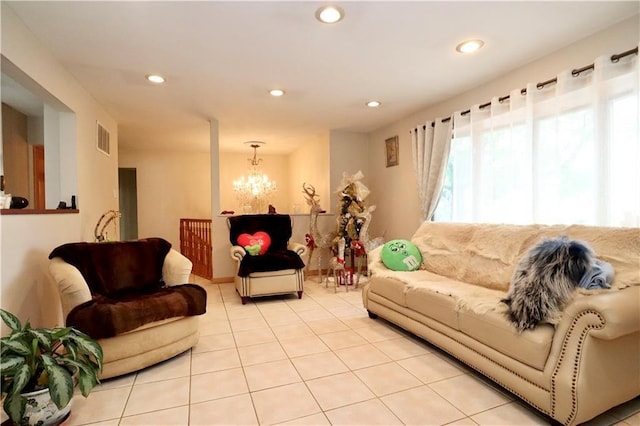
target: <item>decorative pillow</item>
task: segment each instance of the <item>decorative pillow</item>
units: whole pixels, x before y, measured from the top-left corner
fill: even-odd
[[[392,240],[386,243],[385,243],[381,251],[381,257],[382,261],[387,268],[396,271],[414,271],[420,268],[422,261],[422,255],[418,248],[412,243],[406,240]]]
[[[245,233],[252,234],[259,231],[263,231],[268,233],[271,239],[271,245],[268,251],[279,250],[287,250],[288,243],[292,236],[292,223],[290,215],[280,214],[249,214],[245,215],[232,216],[228,218],[229,230],[229,240],[232,245],[238,245],[238,238],[240,234]]]
[[[271,239],[268,233],[262,231],[258,231],[253,234],[244,233],[239,235],[237,241],[238,245],[242,246],[248,254],[253,256],[262,255],[267,252],[271,244]]]

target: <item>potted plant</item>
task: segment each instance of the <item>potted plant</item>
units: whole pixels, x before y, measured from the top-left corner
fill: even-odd
[[[58,422],[68,414],[76,383],[83,396],[87,397],[92,389],[99,383],[98,376],[102,369],[103,355],[102,349],[98,342],[73,327],[32,328],[28,322],[23,326],[17,317],[7,311],[0,309],[0,315],[3,321],[10,329],[10,335],[0,338],[0,377],[4,411],[15,424],[48,424]],[[48,399],[48,404],[42,402],[42,398]],[[33,413],[34,408],[41,413]]]

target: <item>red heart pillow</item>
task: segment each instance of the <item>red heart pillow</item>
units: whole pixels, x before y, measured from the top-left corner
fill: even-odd
[[[261,255],[265,253],[268,249],[271,243],[271,239],[267,232],[259,231],[251,235],[247,233],[240,234],[237,239],[238,245],[242,246],[246,250],[248,254],[253,255]]]

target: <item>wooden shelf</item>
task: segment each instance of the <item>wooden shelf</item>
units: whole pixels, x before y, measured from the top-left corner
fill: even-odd
[[[30,215],[53,214],[70,214],[79,213],[79,209],[17,209],[0,209],[0,215]]]

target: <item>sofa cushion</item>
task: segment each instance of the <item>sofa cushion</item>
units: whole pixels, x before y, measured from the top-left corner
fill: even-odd
[[[492,311],[479,313],[463,306],[458,313],[458,321],[460,331],[480,342],[508,356],[539,370],[543,370],[551,349],[554,333],[554,326],[547,324],[539,324],[536,328],[518,333],[513,325],[507,321],[503,311]]]
[[[436,291],[435,292],[430,283],[418,282],[407,285],[406,296],[406,306],[410,309],[446,325],[451,328],[457,330],[459,329],[456,309],[457,301],[455,298],[447,294]]]
[[[125,294],[147,292],[162,286],[162,269],[165,258],[171,247],[169,242],[160,238],[149,238],[135,241],[94,243],[79,242],[61,245],[52,251],[48,258],[60,257],[66,262],[76,267],[80,272],[87,283],[92,294],[113,297]]]
[[[66,319],[66,325],[75,327],[95,339],[112,337],[135,329],[149,323],[176,317],[200,315],[206,313],[207,292],[200,286],[193,284],[185,284],[176,286],[155,289],[143,294],[130,295],[115,299],[99,295],[94,296],[93,299],[77,306],[70,311]]]
[[[507,291],[515,265],[524,252],[544,237],[554,237],[562,234],[565,226],[521,225],[500,225],[445,223],[424,222],[412,238],[412,242],[419,248],[423,255],[423,266],[430,271],[460,281],[498,290]]]
[[[401,306],[406,307],[405,293],[406,283],[396,278],[382,277],[376,277],[376,279],[370,281],[369,288],[370,286],[370,291]]]
[[[618,228],[575,225],[568,226],[558,225],[551,226],[539,225],[493,225],[481,224],[437,223],[426,221],[418,229],[411,240],[423,253],[423,266],[429,271],[461,281],[499,290],[507,291],[512,274],[518,261],[527,250],[543,239],[564,236],[583,241],[589,245],[600,259],[612,264],[615,273],[612,287],[617,289],[640,284],[640,277],[637,260],[640,255],[640,228]]]
[[[285,249],[283,250],[270,250],[263,254],[258,256],[247,255],[243,257],[240,263],[238,271],[238,276],[245,277],[255,272],[268,272],[287,269],[301,269],[305,266],[303,261],[297,253],[290,250]]]
[[[640,285],[640,272],[639,268],[640,250],[640,228],[623,228],[597,227],[578,225],[573,225],[566,228],[565,234],[570,238],[580,240],[588,244],[593,250],[598,258],[611,264],[614,270],[614,276],[611,288],[620,289],[634,285]],[[584,293],[591,293],[585,289]]]

